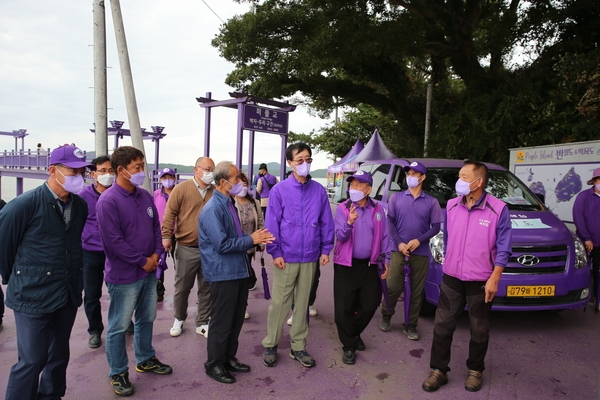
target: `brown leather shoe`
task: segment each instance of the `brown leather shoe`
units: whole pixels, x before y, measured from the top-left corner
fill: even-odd
[[[471,392],[475,392],[480,390],[482,386],[482,373],[478,371],[474,370],[468,370],[468,374],[467,378],[465,382],[465,388],[466,390]]]
[[[440,371],[436,369],[432,369],[428,378],[424,381],[422,385],[422,389],[429,392],[433,392],[439,389],[439,387],[448,383],[447,374]]]

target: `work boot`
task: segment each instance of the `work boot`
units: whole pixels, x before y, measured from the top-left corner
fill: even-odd
[[[482,386],[482,373],[478,371],[474,370],[468,370],[468,374],[467,378],[465,382],[465,388],[466,390],[471,392],[475,392],[480,390]]]
[[[380,329],[383,331],[389,331],[390,327],[391,315],[383,315],[383,313],[380,321],[379,324]]]
[[[437,369],[432,369],[428,378],[424,381],[422,385],[422,389],[429,392],[433,392],[439,389],[439,387],[448,383],[447,374],[442,372]]]

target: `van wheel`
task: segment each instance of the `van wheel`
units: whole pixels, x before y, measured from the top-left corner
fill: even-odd
[[[425,293],[423,290],[422,299],[420,312],[420,316],[430,316],[434,315],[436,310],[437,306],[434,305],[428,302],[425,295]]]

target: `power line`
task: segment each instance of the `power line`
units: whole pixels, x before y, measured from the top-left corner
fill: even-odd
[[[224,23],[223,19],[221,19],[217,13],[205,2],[207,1],[202,0],[202,1],[216,17],[223,23]]]

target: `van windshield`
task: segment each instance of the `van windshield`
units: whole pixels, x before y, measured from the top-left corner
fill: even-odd
[[[499,199],[503,200],[508,206],[510,210],[535,211],[540,211],[544,208],[533,193],[511,173],[507,171],[490,170],[489,182],[486,191]],[[427,177],[423,184],[423,190],[434,197],[439,201],[441,207],[445,209],[447,201],[457,196],[455,189],[455,184],[458,178],[459,168],[438,168],[432,167],[427,169]]]

